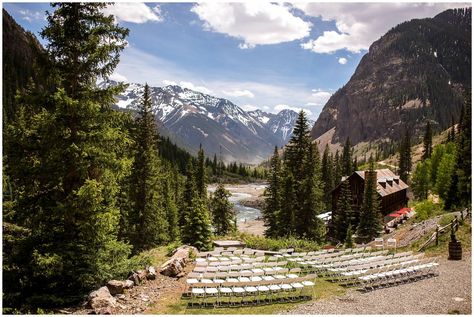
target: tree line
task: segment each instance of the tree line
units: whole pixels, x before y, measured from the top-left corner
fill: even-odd
[[[40,33],[47,43],[47,58],[37,66],[49,70],[44,82],[30,80],[26,87],[19,87],[14,106],[15,112],[6,123],[4,129],[3,186],[3,218],[4,244],[3,255],[4,307],[47,307],[60,306],[80,300],[84,293],[113,278],[125,278],[129,271],[146,265],[140,251],[179,240],[205,250],[210,249],[212,234],[225,234],[235,227],[235,217],[232,206],[228,201],[230,194],[221,184],[210,198],[207,194],[208,179],[204,152],[201,148],[195,159],[158,135],[151,107],[149,87],[145,85],[141,104],[134,120],[130,113],[119,112],[112,109],[115,96],[126,87],[122,84],[106,87],[96,85],[99,79],[107,79],[113,72],[119,61],[120,53],[125,47],[129,30],[116,24],[113,16],[107,16],[102,13],[106,3],[57,3],[52,5],[55,10],[47,13],[47,25]]]
[[[427,123],[424,141],[424,147],[422,159],[416,166],[415,170],[412,177],[412,189],[414,194],[417,199],[423,200],[428,198],[429,193],[437,194],[442,200],[446,209],[449,210],[461,207],[470,206],[471,200],[471,108],[470,90],[465,95],[465,101],[461,110],[461,114],[457,125],[452,119],[452,125],[448,132],[448,136],[446,142],[437,145],[433,148],[431,139],[432,135],[430,123]]]

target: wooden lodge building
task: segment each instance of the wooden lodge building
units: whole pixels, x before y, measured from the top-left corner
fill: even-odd
[[[380,169],[375,171],[377,172],[377,189],[380,199],[380,210],[384,217],[385,216],[404,207],[406,207],[408,203],[407,190],[409,186],[389,169]],[[363,203],[363,198],[365,182],[365,177],[366,171],[356,171],[348,177],[343,177],[342,181],[348,181],[350,185],[350,189],[353,197],[353,210],[358,214]],[[332,204],[333,218],[335,212],[341,189],[341,182],[332,192]]]

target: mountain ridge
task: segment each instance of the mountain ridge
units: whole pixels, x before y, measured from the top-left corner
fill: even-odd
[[[422,135],[426,121],[430,120],[435,131],[441,131],[450,126],[452,117],[458,119],[463,101],[463,94],[470,88],[471,72],[471,8],[444,11],[433,18],[415,19],[397,25],[370,46],[369,50],[363,57],[349,81],[332,96],[325,105],[312,130],[312,138],[320,141],[322,147],[326,144],[342,144],[348,136],[353,144],[365,142],[396,142],[406,128],[410,128],[414,136],[418,138]]]
[[[270,156],[275,146],[282,147],[289,141],[297,115],[293,110],[285,109],[276,114],[265,112],[261,110],[245,111],[230,101],[226,99],[213,96],[175,85],[169,85],[161,87],[150,87],[152,105],[161,133],[168,136],[179,145],[184,147],[192,152],[196,152],[201,144],[208,155],[219,154],[226,161],[242,161],[248,163],[259,163]],[[135,83],[130,83],[124,92],[117,96],[116,106],[121,109],[135,110],[140,102],[143,89],[143,85]],[[116,84],[112,80],[107,84]]]

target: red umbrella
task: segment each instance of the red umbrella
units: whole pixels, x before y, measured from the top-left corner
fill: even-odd
[[[391,217],[396,218],[400,216],[401,215],[396,213],[392,213],[387,216]]]

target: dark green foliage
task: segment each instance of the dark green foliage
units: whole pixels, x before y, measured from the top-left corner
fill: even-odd
[[[145,250],[160,244],[168,240],[168,224],[166,218],[166,212],[164,208],[164,202],[161,191],[162,174],[158,154],[158,150],[156,145],[158,140],[153,112],[152,111],[148,85],[145,85],[143,100],[139,108],[138,115],[136,119],[136,127],[133,134],[134,140],[133,152],[135,157],[131,173],[130,182],[130,194],[131,208],[129,212],[129,230],[132,243],[137,251]]]
[[[275,147],[274,153],[271,159],[268,182],[268,186],[266,188],[264,193],[265,199],[265,204],[263,210],[262,209],[264,223],[266,227],[265,232],[265,236],[269,237],[273,237],[278,236],[279,230],[278,216],[279,216],[281,210],[282,188],[281,161],[278,153],[278,149],[279,148]]]
[[[370,168],[366,173],[363,203],[361,207],[359,218],[359,224],[357,229],[357,233],[360,238],[365,241],[370,241],[379,235],[379,233],[382,228],[382,221],[381,217],[379,196],[377,192],[377,173],[374,168],[374,162],[372,156],[370,159]]]
[[[167,241],[177,241],[179,237],[178,206],[177,208],[176,199],[180,194],[175,194],[171,184],[173,179],[175,182],[177,177],[177,171],[175,170],[170,173],[167,173],[164,175],[162,188],[163,194],[163,208],[166,214],[166,219],[168,226]]]
[[[406,129],[400,145],[399,156],[399,171],[400,179],[407,183],[408,183],[409,175],[412,166],[411,149],[411,140],[410,133],[408,129]]]
[[[195,179],[196,185],[196,189],[198,194],[201,199],[206,200],[207,198],[207,180],[205,164],[204,150],[200,147],[198,154],[196,173]]]
[[[49,71],[57,89],[52,93],[46,92],[37,85],[33,85],[18,98],[16,120],[6,127],[5,151],[9,177],[14,184],[16,200],[13,221],[28,232],[22,245],[25,258],[21,260],[28,267],[16,278],[21,282],[23,305],[34,300],[37,305],[52,305],[51,297],[58,297],[69,300],[78,300],[72,297],[99,285],[122,271],[127,262],[131,250],[130,246],[117,240],[120,215],[117,196],[120,191],[119,186],[128,171],[129,162],[123,153],[130,142],[125,124],[130,117],[110,110],[110,103],[117,89],[99,89],[95,84],[98,77],[107,77],[113,70],[118,60],[118,54],[124,46],[110,39],[123,39],[128,31],[115,25],[112,18],[104,17],[100,12],[102,4],[55,4],[57,10],[48,19],[48,25],[42,32],[48,42],[49,55],[52,66]],[[4,292],[13,293],[7,286]]]
[[[196,196],[192,199],[191,205],[188,210],[186,214],[186,219],[184,229],[182,233],[182,242],[194,246],[201,251],[205,251],[211,249],[211,239],[212,235],[209,216],[209,212],[206,205],[203,200]]]
[[[186,170],[186,179],[184,184],[184,188],[181,199],[180,207],[179,220],[179,224],[183,234],[185,229],[187,214],[191,211],[194,197],[198,194],[196,194],[195,177],[194,166],[191,159],[188,162]]]
[[[345,240],[345,247],[347,248],[351,248],[355,245],[354,244],[352,236],[353,235],[352,226],[350,223],[347,229]]]
[[[351,143],[349,138],[347,138],[345,143],[344,145],[342,159],[342,173],[344,176],[348,176],[352,174],[353,170],[352,151]]]
[[[330,146],[326,145],[323,155],[321,165],[321,172],[322,180],[324,185],[323,189],[325,206],[326,210],[331,210],[332,206],[332,190],[334,189],[335,185],[334,179],[333,162],[332,156],[329,151],[329,147]]]
[[[210,200],[210,208],[212,216],[212,221],[215,231],[215,235],[225,235],[235,230],[234,225],[234,221],[236,217],[235,213],[233,209],[233,204],[229,202],[228,198],[232,195],[228,190],[226,190],[223,184],[219,183],[215,191]]]
[[[321,169],[320,156],[316,145],[310,143],[308,151],[304,162],[303,163],[305,173],[305,177],[301,182],[301,190],[303,194],[301,204],[301,208],[297,213],[295,226],[296,228],[296,234],[300,237],[310,239],[315,241],[322,242],[325,235],[325,227],[323,221],[316,216],[324,209],[321,175]]]
[[[341,181],[342,175],[342,162],[339,154],[339,150],[336,150],[336,152],[334,160],[334,183],[336,187]]]
[[[352,222],[352,213],[353,215],[352,206],[352,195],[348,181],[343,181],[340,186],[341,190],[335,211],[333,211],[333,220],[334,234],[335,238],[340,241],[344,241],[346,237],[348,227]]]
[[[281,210],[278,216],[278,228],[279,236],[291,236],[295,234],[295,226],[296,222],[295,207],[296,196],[294,188],[294,177],[290,171],[285,171],[285,176],[283,186],[281,206]]]
[[[432,151],[432,138],[433,134],[431,126],[430,121],[428,121],[426,127],[425,136],[424,134],[423,143],[423,152],[422,159],[425,160],[431,157]]]
[[[462,110],[459,126],[459,130],[456,144],[457,148],[455,160],[455,169],[452,174],[450,187],[447,194],[447,199],[445,203],[447,209],[451,209],[455,206],[462,207],[471,205],[471,176],[472,178],[471,141],[472,134],[471,129],[471,91],[466,92],[465,105]]]

